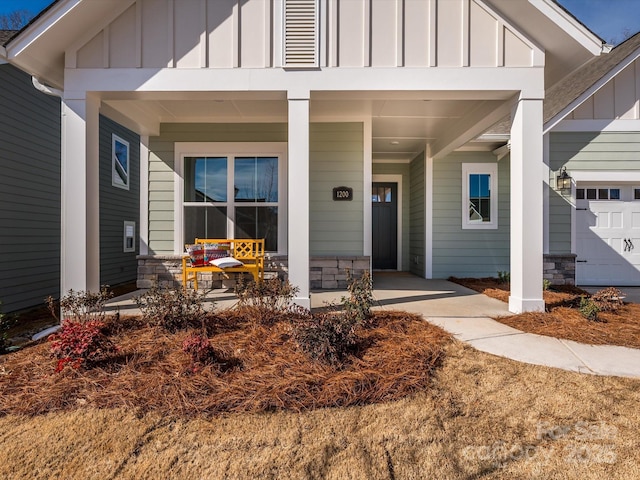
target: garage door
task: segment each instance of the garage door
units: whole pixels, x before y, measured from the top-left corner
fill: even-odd
[[[576,205],[576,282],[580,285],[618,285],[623,286],[640,285],[640,188],[627,187],[579,186],[576,191],[577,200]]]

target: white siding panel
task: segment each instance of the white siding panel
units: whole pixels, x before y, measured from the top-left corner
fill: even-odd
[[[490,67],[497,66],[498,25],[496,19],[491,16],[487,11],[472,1],[470,11],[470,65],[481,67]]]
[[[209,52],[209,66],[213,68],[230,68],[234,66],[234,34],[235,36],[233,13],[236,0],[211,0],[208,2],[207,13]]]
[[[136,34],[136,7],[134,5],[128,9],[113,22],[111,24],[109,28],[109,66],[112,68],[120,68],[136,66]]]
[[[365,13],[364,2],[355,0],[339,2],[339,28],[338,65],[344,67],[356,67],[364,65],[364,53]]]
[[[411,67],[424,67],[428,66],[429,58],[430,39],[429,26],[429,16],[430,2],[423,0],[405,0],[404,34],[405,38],[405,65]]]
[[[636,118],[636,108],[637,97],[635,85],[636,82],[634,65],[630,65],[618,74],[614,79],[615,101],[615,118],[626,119],[632,119]]]
[[[146,68],[162,68],[167,66],[172,58],[172,51],[169,50],[169,33],[167,28],[169,20],[167,3],[166,0],[159,2],[156,0],[141,0],[142,4],[142,66]]]
[[[511,31],[505,28],[504,35],[504,55],[505,59],[504,64],[507,67],[517,67],[532,66],[532,53],[531,48],[527,45]]]
[[[100,32],[91,40],[80,49],[77,51],[77,68],[103,68],[103,61],[104,33]]]
[[[175,51],[174,55],[176,68],[198,68],[202,66],[201,49],[201,35],[204,30],[204,19],[202,15],[201,1],[176,1],[174,7],[174,47]]]
[[[614,85],[610,82],[602,87],[594,96],[594,119],[610,119],[614,118]]]
[[[398,14],[397,0],[372,0],[371,9],[371,52],[372,66],[379,67],[397,66],[397,45],[400,40],[397,30],[397,12]]]
[[[439,66],[459,67],[463,65],[462,25],[464,0],[449,0],[438,2],[437,39],[438,50],[437,55],[437,62]]]
[[[242,2],[240,9],[240,63],[242,67],[251,68],[257,68],[266,66],[265,57],[265,41],[266,37],[265,30],[265,2],[255,1]]]

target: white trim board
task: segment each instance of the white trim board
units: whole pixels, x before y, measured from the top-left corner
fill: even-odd
[[[607,119],[603,120],[564,120],[557,124],[551,131],[551,133],[562,132],[633,132],[637,133],[640,129],[640,120],[635,119],[633,120]]]
[[[600,183],[613,182],[640,182],[640,170],[608,171],[582,171],[574,170],[569,172],[570,176],[574,179],[574,182],[596,182]]]
[[[371,183],[384,182],[397,183],[398,187],[397,218],[397,270],[402,271],[403,264],[402,259],[403,250],[402,247],[402,232],[403,224],[402,220],[403,204],[402,198],[404,193],[402,179],[402,174],[373,174]],[[369,195],[368,200],[371,204],[371,195]],[[372,236],[372,231],[370,227],[369,236]]]

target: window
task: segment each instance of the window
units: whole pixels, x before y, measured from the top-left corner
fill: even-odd
[[[193,242],[195,238],[264,238],[266,251],[286,253],[286,198],[284,194],[286,178],[284,150],[273,147],[282,144],[264,144],[248,145],[222,143],[218,144],[176,144],[176,156],[180,149],[181,179],[181,211],[176,213],[176,218],[182,217],[182,237],[177,241],[178,245]]]
[[[620,188],[576,188],[576,200],[582,200],[586,199],[589,200],[620,200]]]
[[[135,222],[131,221],[124,221],[123,244],[123,252],[127,253],[128,252],[135,252]]]
[[[494,229],[498,227],[497,210],[497,164],[462,164],[462,229]]]
[[[129,143],[113,133],[112,138],[112,185],[129,191]]]

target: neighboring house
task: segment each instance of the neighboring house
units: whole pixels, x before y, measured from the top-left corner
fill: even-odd
[[[559,262],[575,267],[575,280],[578,285],[640,285],[640,34],[636,34],[607,54],[593,60],[548,91],[545,107],[545,156],[549,171],[549,196],[545,208],[545,249],[550,261],[557,255]],[[564,168],[572,180],[569,190],[561,190],[555,181]]]
[[[96,218],[102,199],[97,193],[100,113],[140,134],[140,286],[175,278],[184,245],[197,237],[265,236],[273,268],[286,270],[290,281],[300,289],[296,301],[308,307],[311,287],[335,288],[345,281],[347,270],[373,268],[405,270],[427,278],[495,275],[498,270],[511,270],[511,311],[543,310],[542,291],[544,240],[545,145],[543,131],[543,97],[558,83],[602,53],[604,43],[552,0],[196,0],[187,2],[171,0],[58,0],[3,47],[8,61],[35,76],[42,83],[63,91],[62,184],[77,187],[65,190],[62,203],[62,289],[98,289],[101,272],[98,244],[102,234]],[[481,135],[509,114],[509,134]]]
[[[60,294],[61,198],[61,98],[36,90],[31,76],[11,65],[0,64],[0,297],[2,312],[9,312],[42,305],[46,297],[50,295],[57,298]],[[98,217],[100,232],[99,252],[100,270],[99,284],[117,285],[135,280],[137,273],[137,230],[139,226],[139,136],[104,116],[100,116],[99,150],[100,164],[99,186],[100,208]],[[114,136],[124,145],[129,145],[129,177],[124,185],[119,174],[114,185],[112,152]],[[64,186],[65,191],[74,192],[79,186],[73,181]],[[0,31],[0,42],[4,43],[14,32]],[[131,235],[127,246],[125,221]]]

